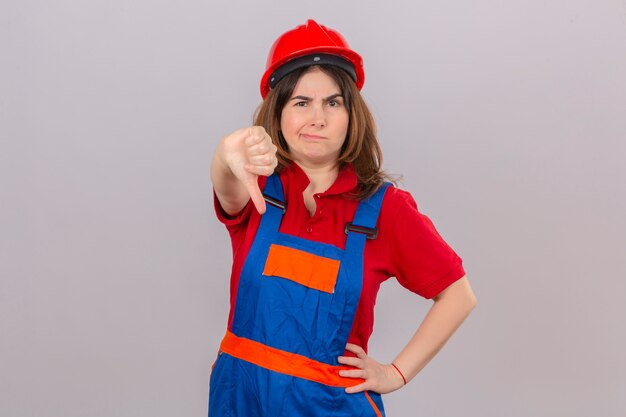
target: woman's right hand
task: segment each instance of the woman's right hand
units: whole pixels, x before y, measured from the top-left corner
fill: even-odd
[[[278,164],[276,156],[277,148],[263,127],[259,126],[253,126],[240,129],[230,134],[223,139],[218,150],[220,158],[244,187],[257,210],[262,215],[266,210],[264,198],[258,184],[258,175],[270,176]]]

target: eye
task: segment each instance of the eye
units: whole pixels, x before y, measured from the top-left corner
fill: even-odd
[[[331,107],[339,107],[341,106],[341,102],[338,100],[333,99],[328,102],[328,105]]]
[[[294,106],[299,107],[304,107],[308,104],[307,103],[306,101],[299,101],[295,103]]]

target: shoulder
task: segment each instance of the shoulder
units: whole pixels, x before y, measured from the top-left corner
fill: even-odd
[[[405,190],[395,187],[397,186],[390,185],[386,191],[383,200],[381,210],[381,215],[392,216],[408,211],[413,211],[417,212],[417,204],[411,193]]]
[[[411,193],[405,190],[397,188],[396,186],[390,185],[385,192],[380,209],[377,225],[382,239],[386,241],[389,239],[396,239],[400,233],[398,229],[405,227],[408,220],[413,219],[409,222],[414,222],[419,215],[417,209],[417,205]]]
[[[399,188],[395,187],[389,187],[385,194],[379,216],[379,228],[388,230],[386,234],[390,239],[399,239],[404,242],[409,235],[411,239],[419,239],[426,236],[439,236],[429,216],[420,210],[416,201],[412,194],[408,191]]]

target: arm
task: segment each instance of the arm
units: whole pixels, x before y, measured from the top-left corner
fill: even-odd
[[[393,362],[402,373],[408,382],[420,372],[440,350],[459,327],[476,305],[476,298],[465,275],[452,284],[434,298],[434,303],[412,338]],[[381,393],[387,393],[399,389],[404,385],[404,381],[396,369],[391,365],[383,365],[366,355],[362,348],[352,344],[348,344],[347,349],[357,354],[357,358],[340,357],[338,362],[358,367],[358,370],[340,371],[340,375],[365,379],[364,383],[345,389],[349,393],[359,392],[365,390],[371,390]]]
[[[265,203],[261,192],[258,186],[258,175],[271,175],[277,165],[276,152],[277,148],[272,142],[269,136],[261,126],[252,126],[235,131],[221,140],[215,152],[211,167],[211,177],[216,195],[225,212],[234,215],[243,209],[251,198],[260,214],[265,212]]]
[[[434,298],[434,303],[411,340],[396,358],[393,363],[401,370],[408,382],[420,372],[440,350],[460,326],[476,305],[477,300],[465,276],[452,284]]]

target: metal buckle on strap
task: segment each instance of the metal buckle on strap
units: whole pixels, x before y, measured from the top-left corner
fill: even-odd
[[[352,223],[346,223],[344,231],[347,235],[349,231],[357,233],[365,234],[368,240],[369,239],[375,239],[377,236],[378,230],[376,227],[372,228],[369,228],[361,226],[355,225]]]
[[[281,201],[273,198],[265,194],[263,194],[264,200],[269,204],[280,209],[284,215],[286,212],[286,202]]]

